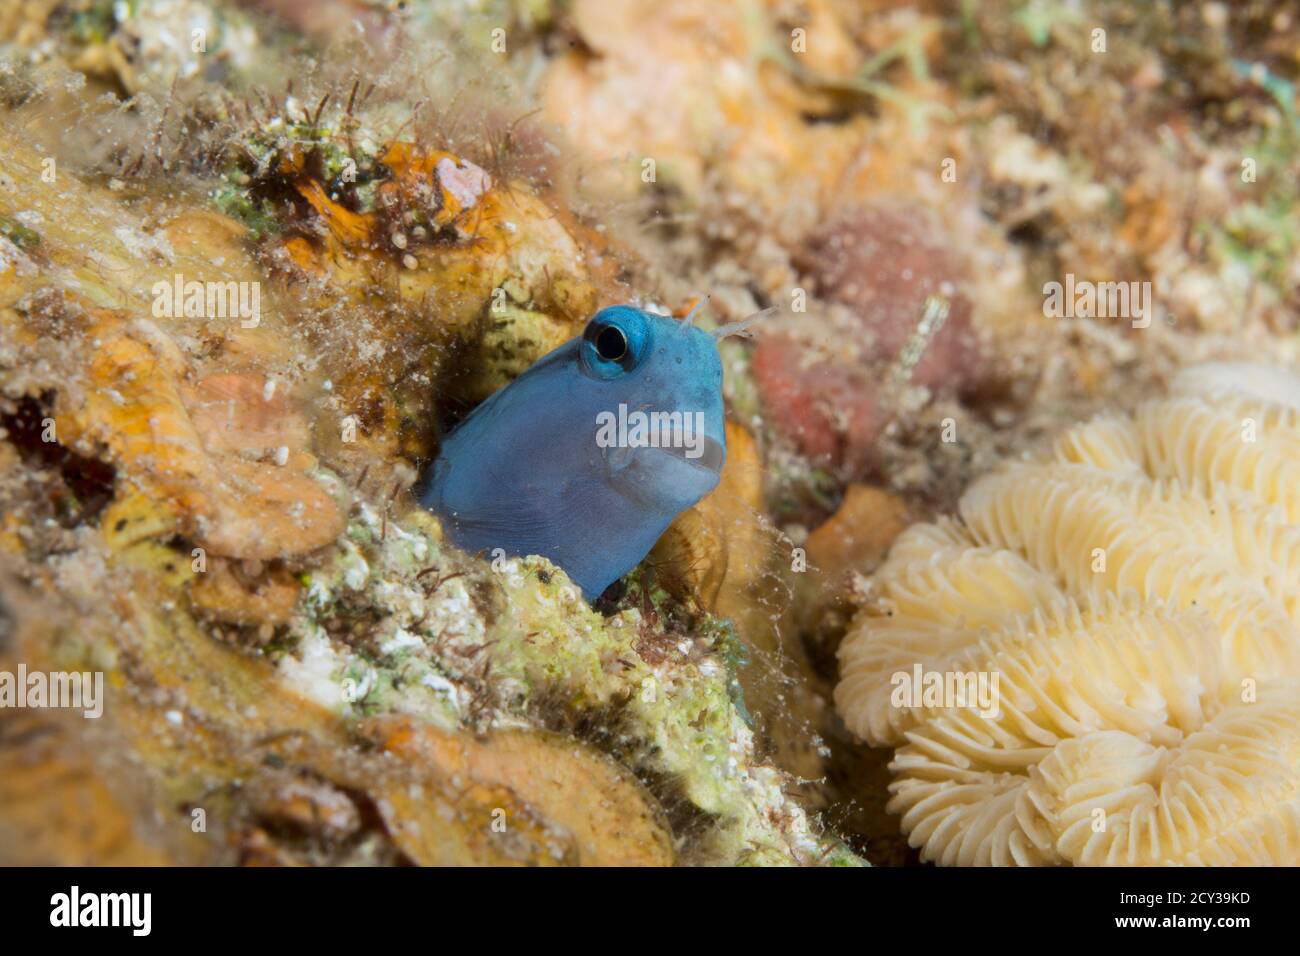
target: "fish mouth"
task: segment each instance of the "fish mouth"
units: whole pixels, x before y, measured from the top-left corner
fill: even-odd
[[[679,444],[664,445],[654,448],[658,451],[683,461],[693,466],[705,469],[716,474],[721,472],[725,459],[725,446],[709,436],[702,436],[700,454],[694,457],[688,453],[693,450]]]

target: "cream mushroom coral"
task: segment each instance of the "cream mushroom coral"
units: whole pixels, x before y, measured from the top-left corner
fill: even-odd
[[[889,807],[924,858],[946,864],[1300,864],[1300,378],[1287,372],[1237,362],[1194,367],[1178,375],[1168,396],[1142,404],[1133,418],[1107,416],[1068,430],[1039,461],[1011,463],[974,484],[961,499],[958,518],[915,526],[898,538],[841,647],[836,704],[850,729],[874,745],[896,747]],[[919,665],[924,673],[997,675],[998,707],[981,710],[950,700],[899,700],[894,677]]]

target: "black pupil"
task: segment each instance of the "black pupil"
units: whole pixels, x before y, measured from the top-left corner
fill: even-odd
[[[603,359],[609,361],[616,361],[622,358],[626,352],[627,346],[627,341],[621,330],[615,326],[610,325],[602,329],[597,335],[595,342],[597,354]]]

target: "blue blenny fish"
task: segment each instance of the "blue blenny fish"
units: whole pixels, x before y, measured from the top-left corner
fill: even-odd
[[[682,321],[627,305],[603,308],[590,319],[582,335],[558,347],[480,405],[447,438],[416,491],[422,506],[440,516],[451,541],[464,550],[495,556],[498,549],[510,556],[543,555],[565,571],[590,601],[640,562],[676,516],[716,488],[726,456],[721,362],[716,341],[747,326],[759,315],[706,332],[691,323],[702,302]]]

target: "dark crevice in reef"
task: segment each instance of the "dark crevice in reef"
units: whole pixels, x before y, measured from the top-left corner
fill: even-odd
[[[0,425],[26,465],[30,468],[56,475],[58,480],[50,490],[51,504],[65,528],[95,521],[113,497],[116,470],[113,465],[95,458],[79,454],[56,441],[45,441],[54,398],[54,392],[45,392],[38,398],[26,396],[0,406]]]
[[[15,619],[6,602],[4,595],[0,592],[0,655],[6,654],[13,640],[13,631],[15,627]]]

